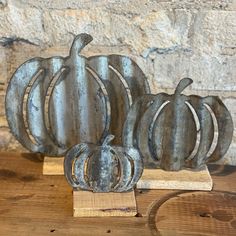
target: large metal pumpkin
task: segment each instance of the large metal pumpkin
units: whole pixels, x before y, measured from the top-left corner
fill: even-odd
[[[6,114],[10,129],[18,141],[30,151],[42,153],[49,156],[62,156],[69,147],[78,143],[83,142],[101,143],[108,133],[113,133],[116,137],[115,144],[121,143],[122,127],[129,108],[135,99],[149,91],[149,87],[144,74],[138,66],[128,57],[119,55],[100,56],[94,56],[87,58],[80,55],[80,51],[93,39],[89,34],[80,34],[74,40],[68,57],[34,58],[27,61],[18,68],[11,79],[7,88],[6,101]]]
[[[161,168],[167,170],[178,170],[185,167],[196,168],[208,162],[216,161],[223,157],[228,149],[232,139],[233,131],[233,123],[230,113],[220,99],[216,96],[208,96],[203,98],[195,95],[187,96],[181,94],[183,90],[193,82],[190,78],[184,78],[178,85],[173,95],[162,93],[155,95],[145,95],[137,100],[130,109],[124,126],[123,139],[123,145],[133,146],[140,150],[145,163],[145,167],[150,168]]]
[[[138,151],[131,147],[126,147],[112,146],[109,144],[114,137],[113,135],[108,135],[101,146],[88,143],[84,143],[73,146],[66,154],[64,162],[64,170],[68,183],[74,188],[79,188],[85,190],[90,190],[94,192],[124,192],[132,189],[142,175],[143,167],[142,159]]]

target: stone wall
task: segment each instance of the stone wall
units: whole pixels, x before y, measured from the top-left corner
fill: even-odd
[[[97,54],[103,54],[116,53],[128,55],[134,59],[146,74],[153,92],[165,92],[172,93],[179,80],[184,77],[191,77],[195,82],[186,90],[186,94],[193,93],[203,96],[208,95],[217,95],[221,97],[231,112],[236,125],[236,0],[230,0],[138,0],[82,0],[57,0],[53,1],[41,0],[0,0],[0,142],[0,150],[12,150],[16,151],[24,149],[14,139],[9,132],[4,112],[4,99],[7,82],[14,71],[20,64],[31,57],[40,56],[44,57],[56,55],[66,55],[74,36],[79,33],[84,32],[91,34],[95,40],[82,52],[87,56]],[[236,164],[236,129],[235,127],[233,142],[225,158],[226,163]]]

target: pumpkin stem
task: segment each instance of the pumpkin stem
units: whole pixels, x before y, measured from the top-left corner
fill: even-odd
[[[80,34],[75,37],[70,50],[70,55],[74,53],[78,53],[79,54],[82,49],[93,40],[92,36],[88,34],[84,33],[83,33],[81,34]]]
[[[116,137],[113,135],[107,135],[102,144],[102,146],[106,146]]]
[[[175,95],[180,95],[185,88],[189,86],[189,85],[193,83],[193,80],[189,78],[183,78],[179,83],[176,88],[175,91]]]

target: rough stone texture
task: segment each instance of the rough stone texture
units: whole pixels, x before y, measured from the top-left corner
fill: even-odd
[[[187,94],[194,93],[203,96],[210,95],[217,95],[221,97],[231,112],[236,125],[236,40],[236,0],[230,0],[148,0],[133,0],[129,1],[123,0],[103,0],[99,1],[91,0],[84,1],[80,0],[57,0],[53,1],[37,0],[0,0],[0,117],[0,148],[6,150],[24,150],[9,133],[7,123],[4,114],[4,98],[7,81],[16,68],[27,59],[37,56],[67,55],[71,43],[74,35],[83,32],[89,33],[94,37],[94,41],[83,51],[84,55],[117,53],[131,56],[139,65],[147,75],[153,92],[165,92],[172,93],[179,80],[184,77],[191,77],[195,83],[185,90]],[[233,142],[225,158],[226,163],[236,164],[236,127]]]

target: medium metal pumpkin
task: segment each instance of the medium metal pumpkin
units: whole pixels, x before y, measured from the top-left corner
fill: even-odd
[[[65,176],[69,184],[74,188],[79,188],[85,190],[90,190],[94,192],[122,192],[131,190],[142,175],[143,167],[143,162],[138,150],[131,147],[110,146],[109,144],[114,137],[113,135],[108,135],[101,146],[93,145],[95,144],[84,143],[76,145],[67,152],[64,162],[64,168]]]
[[[101,143],[108,133],[113,133],[116,137],[115,144],[121,144],[122,128],[126,114],[132,103],[140,96],[150,91],[146,78],[142,71],[129,57],[118,55],[112,55],[104,56],[100,55],[87,58],[80,55],[81,50],[92,41],[92,37],[87,34],[81,34],[74,38],[69,57],[34,58],[27,61],[18,68],[12,77],[7,88],[6,99],[6,112],[7,118],[11,131],[16,138],[24,147],[33,152],[38,152],[50,156],[62,156],[70,146],[83,142]]]
[[[232,139],[233,131],[233,122],[230,113],[220,99],[216,96],[212,96],[202,97],[194,95],[186,96],[180,93],[194,81],[188,78],[184,78],[179,83],[173,95],[162,93],[155,95],[145,95],[140,98],[134,103],[129,112],[123,130],[123,145],[133,146],[140,151],[144,160],[145,167],[150,168],[161,168],[167,170],[179,170],[185,167],[196,168],[208,162],[216,161],[223,157],[228,149]]]

